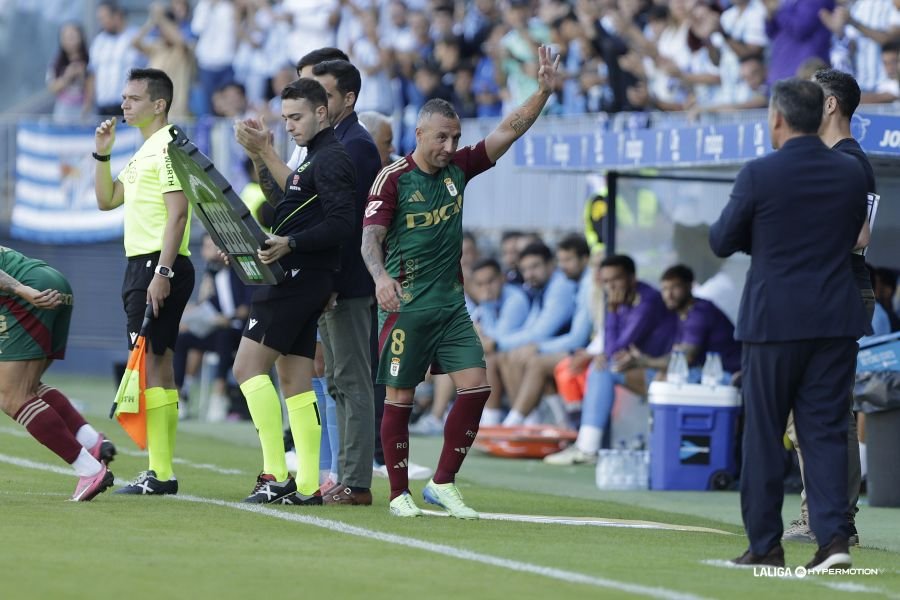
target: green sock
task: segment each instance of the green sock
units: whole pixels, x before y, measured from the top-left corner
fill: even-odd
[[[179,395],[177,389],[165,389],[169,403],[166,407],[167,411],[167,420],[169,439],[170,454],[174,458],[175,452],[176,434],[180,407],[179,406]]]
[[[259,436],[263,453],[263,472],[274,476],[277,481],[283,481],[287,479],[288,473],[285,457],[283,437],[283,424],[280,400],[269,375],[258,375],[245,381],[240,388],[247,401],[249,411]]]
[[[149,457],[149,469],[155,471],[157,478],[161,481],[167,481],[173,477],[172,452],[172,444],[170,440],[169,417],[170,410],[169,398],[165,390],[160,387],[147,388],[145,394],[147,413],[147,445]]]
[[[312,495],[319,487],[319,456],[321,436],[321,422],[316,404],[316,399],[314,391],[308,391],[285,399],[293,439],[295,444],[298,459],[297,490],[304,495]]]

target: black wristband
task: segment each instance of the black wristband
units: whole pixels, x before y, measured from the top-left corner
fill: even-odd
[[[105,155],[101,155],[95,152],[92,152],[92,155],[95,160],[102,162],[107,162],[111,160],[111,154]]]

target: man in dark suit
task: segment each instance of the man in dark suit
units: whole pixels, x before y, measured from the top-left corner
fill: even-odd
[[[738,251],[753,256],[745,284],[735,336],[743,344],[742,363],[745,409],[741,495],[743,521],[751,545],[735,564],[784,566],[781,510],[783,501],[782,442],[789,411],[793,410],[800,441],[806,453],[810,521],[820,546],[807,568],[816,569],[849,566],[846,478],[833,476],[847,471],[847,426],[846,386],[852,375],[857,339],[865,329],[865,314],[851,272],[850,257],[866,214],[866,181],[859,161],[825,147],[817,135],[825,101],[820,85],[790,78],[774,85],[769,110],[769,129],[775,153],[748,163],[738,174],[729,202],[710,232],[710,245],[717,256],[726,257]]]
[[[374,299],[374,286],[361,256],[362,225],[369,189],[381,168],[381,158],[372,136],[360,123],[354,109],[361,86],[361,77],[357,68],[345,60],[329,60],[313,66],[313,76],[326,90],[329,99],[328,114],[337,138],[349,153],[356,167],[357,187],[355,202],[354,238],[341,249],[341,270],[336,279],[337,300],[335,305],[320,317],[319,328],[323,347],[328,391],[336,403],[340,445],[339,468],[341,483],[322,495],[325,504],[371,504],[372,463],[375,443],[375,408],[371,375],[370,337]]]

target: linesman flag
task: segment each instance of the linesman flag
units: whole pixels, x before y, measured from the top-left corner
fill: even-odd
[[[146,409],[145,391],[146,387],[146,366],[145,362],[146,348],[146,335],[153,316],[153,309],[152,304],[148,304],[141,327],[130,354],[124,375],[119,386],[110,411],[110,419],[114,415],[127,434],[129,435],[139,448],[145,449],[147,444]]]

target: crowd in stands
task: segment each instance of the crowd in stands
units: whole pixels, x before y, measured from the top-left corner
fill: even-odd
[[[862,90],[864,103],[893,102],[899,98],[898,53],[900,38],[900,0],[339,0],[171,0],[151,3],[143,25],[132,24],[143,16],[127,14],[114,0],[102,0],[97,7],[98,35],[86,41],[81,24],[67,23],[60,30],[60,51],[48,69],[48,86],[57,98],[54,115],[64,120],[94,113],[117,114],[124,74],[135,65],[165,69],[176,84],[171,114],[175,120],[210,115],[234,117],[249,111],[278,118],[280,90],[296,76],[295,61],[312,49],[331,45],[343,49],[363,75],[357,111],[373,111],[393,117],[397,149],[407,153],[414,145],[414,121],[419,108],[430,98],[451,100],[461,117],[497,117],[534,92],[538,44],[549,43],[560,56],[564,76],[546,111],[563,115],[602,112],[689,111],[694,114],[766,106],[769,84],[786,76],[807,74],[827,64],[854,74]]]

